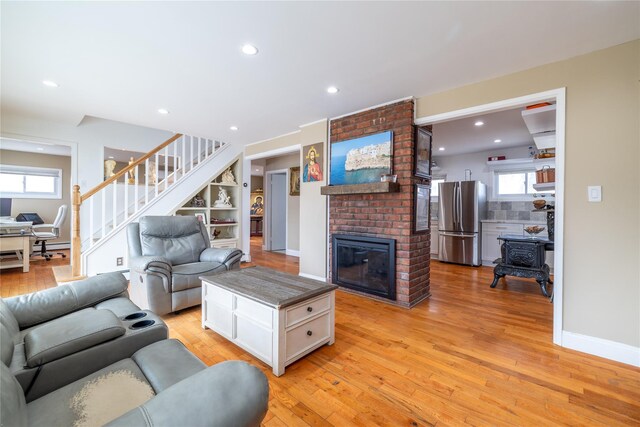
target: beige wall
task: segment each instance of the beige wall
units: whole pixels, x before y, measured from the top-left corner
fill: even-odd
[[[564,246],[564,330],[614,341],[638,347],[640,343],[640,95],[638,82],[640,77],[640,40],[566,60],[417,99],[417,118],[423,117],[562,87],[566,87],[566,144]],[[588,203],[587,198],[587,185],[602,185],[603,199],[601,203]]]
[[[67,156],[62,156],[32,153],[22,152],[7,150],[0,150],[0,163],[14,165],[62,169],[62,199],[23,199],[15,198],[12,202],[12,216],[16,217],[19,213],[34,212],[38,213],[45,223],[53,223],[59,208],[62,204],[66,204],[69,208],[66,220],[63,224],[61,230],[60,238],[49,241],[59,243],[70,243],[70,226],[71,222],[70,217],[70,187],[71,165],[71,158]]]
[[[299,251],[300,245],[300,196],[295,196],[287,195],[287,207],[288,211],[287,218],[287,250]],[[298,153],[294,153],[267,159],[265,168],[265,172],[270,171],[288,169],[292,167],[300,166],[300,159]],[[287,186],[290,184],[287,181]]]
[[[324,141],[324,148],[322,166],[325,180],[321,182],[300,183],[300,196],[296,198],[299,204],[299,223],[297,224],[299,231],[300,274],[320,278],[325,278],[327,269],[327,197],[320,194],[320,187],[326,185],[327,167],[327,132],[328,120],[323,121],[300,127],[299,131],[245,147],[245,155],[249,156],[258,155],[276,150],[300,147]],[[297,157],[297,165],[303,166],[302,149],[298,153],[292,155]],[[277,169],[279,168],[270,166],[266,169]],[[291,221],[291,212],[288,217]]]
[[[301,147],[320,142],[324,142],[324,149],[321,155],[323,176],[324,180],[320,182],[301,183],[301,193],[300,200],[301,208],[300,227],[301,231],[300,246],[300,261],[299,265],[300,273],[321,278],[326,278],[327,243],[327,196],[320,195],[320,187],[326,184],[328,172],[327,165],[327,156],[328,148],[327,144],[328,124],[327,120],[310,125],[301,127],[300,140]],[[301,150],[300,164],[304,167],[303,150]]]

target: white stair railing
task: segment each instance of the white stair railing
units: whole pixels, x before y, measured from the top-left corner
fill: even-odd
[[[151,203],[163,193],[181,181],[203,162],[218,152],[225,144],[219,141],[180,134],[176,134],[99,185],[81,195],[79,185],[74,186],[73,200],[72,247],[72,276],[79,277],[81,272],[80,265],[81,251],[89,249],[115,232],[117,228],[136,216],[139,211]],[[82,242],[80,231],[87,238]],[[79,224],[82,217],[83,227]]]

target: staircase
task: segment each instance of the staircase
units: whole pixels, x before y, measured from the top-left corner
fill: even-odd
[[[74,186],[72,200],[73,210],[72,235],[71,280],[104,272],[127,269],[126,225],[145,215],[167,215],[186,202],[195,190],[200,188],[242,153],[239,148],[219,141],[180,134],[176,134],[99,185],[81,195],[79,185]],[[123,264],[117,264],[117,258],[123,258]]]

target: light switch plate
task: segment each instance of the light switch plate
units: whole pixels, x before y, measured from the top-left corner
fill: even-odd
[[[588,186],[588,201],[591,202],[601,202],[602,200],[602,190],[601,186]]]

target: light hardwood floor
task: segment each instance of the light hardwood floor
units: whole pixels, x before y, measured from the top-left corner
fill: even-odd
[[[336,299],[336,344],[323,347],[287,368],[285,375],[278,378],[272,375],[270,368],[213,332],[201,329],[199,306],[165,318],[172,337],[180,339],[208,365],[233,358],[245,360],[261,368],[268,377],[270,386],[270,407],[264,422],[266,426],[347,425],[602,425],[640,425],[640,369],[557,347],[551,343],[552,305],[540,295],[538,286],[531,280],[510,278],[495,289],[488,288],[492,278],[491,268],[470,268],[443,264],[432,262],[431,280],[433,297],[409,310],[338,291]],[[48,264],[43,261],[34,262],[31,273],[23,274],[17,270],[3,271],[0,275],[1,296],[21,294],[55,285],[49,266],[65,263],[56,259]],[[251,246],[254,263],[293,273],[298,271],[297,258],[262,252],[258,243]]]

